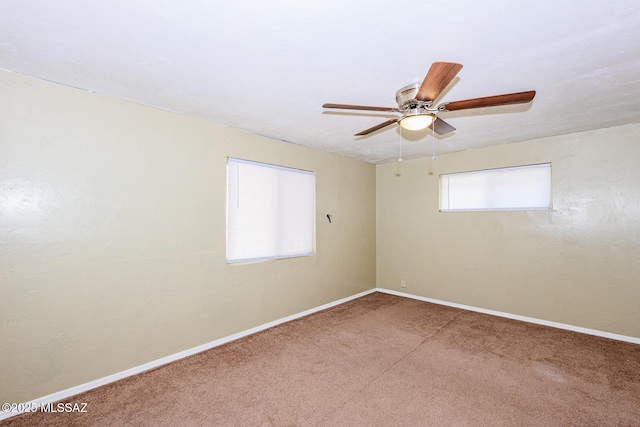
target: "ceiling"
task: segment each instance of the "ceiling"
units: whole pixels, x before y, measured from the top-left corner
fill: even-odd
[[[377,164],[396,160],[401,149],[403,159],[420,157],[530,139],[640,122],[640,3],[636,0],[524,0],[454,0],[448,1],[408,0],[397,2],[378,0],[259,0],[210,1],[203,0],[15,1],[0,4],[0,68],[18,73],[140,103]],[[361,138],[354,134],[398,115],[363,111],[323,110],[323,102],[396,107],[395,92],[402,87],[422,80],[434,61],[458,62],[465,65],[439,99],[449,101],[531,90],[538,91],[532,103],[439,114],[458,130],[434,139],[430,131],[402,132],[396,124]]]

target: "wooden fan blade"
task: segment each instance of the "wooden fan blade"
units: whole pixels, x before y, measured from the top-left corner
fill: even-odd
[[[363,106],[359,105],[339,104],[326,103],[321,107],[325,108],[346,109],[360,110],[377,111],[391,111],[395,112],[399,111],[398,108],[390,107]]]
[[[456,130],[456,128],[452,126],[448,123],[441,119],[436,117],[435,121],[429,126],[429,129],[431,129],[435,131],[438,135],[443,135],[452,132]]]
[[[524,103],[530,102],[535,97],[536,91],[529,91],[525,92],[521,92],[471,99],[446,103],[441,104],[438,108],[441,111],[452,111],[477,108],[505,105]]]
[[[375,126],[355,134],[355,136],[360,136],[367,135],[373,132],[383,128],[397,122],[398,121],[397,117],[396,119],[392,119],[384,122]]]
[[[463,64],[443,62],[434,62],[431,66],[425,77],[425,78],[418,91],[416,97],[417,100],[422,101],[434,101],[455,77],[462,68]]]

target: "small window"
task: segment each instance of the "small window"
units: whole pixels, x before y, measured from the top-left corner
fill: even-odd
[[[444,212],[455,211],[529,210],[549,210],[551,205],[551,163],[486,170],[441,175],[441,201],[440,210]]]
[[[227,171],[227,217],[226,258],[228,263],[247,262],[280,258],[286,258],[312,255],[313,249],[315,214],[315,176],[313,172],[232,158],[228,158]]]

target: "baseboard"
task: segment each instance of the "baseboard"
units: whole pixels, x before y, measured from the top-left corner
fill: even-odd
[[[207,343],[187,350],[152,361],[90,382],[76,386],[21,404],[22,407],[37,408],[60,401],[90,390],[149,370],[181,359],[233,341],[299,318],[339,305],[366,295],[376,292],[376,289],[372,289],[292,315]],[[24,412],[26,411],[17,411],[15,412],[0,412],[0,421]]]
[[[627,342],[636,344],[640,344],[640,338],[633,337],[596,330],[534,318],[507,313],[444,301],[415,295],[382,288],[376,288],[375,291],[389,294],[418,300],[462,309],[521,321],[577,332]]]

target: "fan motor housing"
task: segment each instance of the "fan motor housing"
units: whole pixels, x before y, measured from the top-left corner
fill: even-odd
[[[400,89],[396,92],[396,101],[398,104],[400,111],[422,110],[428,108],[432,105],[433,101],[420,101],[416,100],[416,96],[419,89],[421,85],[420,83],[414,83],[404,87]]]

